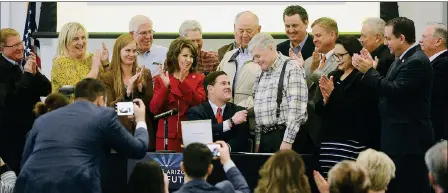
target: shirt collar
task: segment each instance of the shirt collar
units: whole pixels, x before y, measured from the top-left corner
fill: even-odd
[[[281,52],[278,52],[278,56],[277,57],[274,61],[274,62],[268,69],[268,71],[274,71],[279,65],[281,58],[282,60],[281,56],[282,56]]]
[[[213,103],[209,100],[210,101],[208,101],[211,106],[213,111],[215,115],[217,114],[218,106]],[[225,104],[219,108],[221,108],[221,112],[223,115],[224,110],[226,106],[226,104]]]
[[[303,49],[303,47],[309,35],[308,34],[307,32],[305,37],[298,46],[300,46],[300,49]],[[290,48],[294,48],[291,40],[290,43]]]
[[[331,59],[329,58],[333,55],[334,51],[334,48],[325,54],[326,60]]]
[[[9,58],[2,53],[2,56],[8,61],[12,64],[15,65],[19,65],[19,63]]]
[[[444,50],[443,50],[435,54],[430,57],[429,58],[430,62],[431,62],[440,55],[446,51],[448,50],[446,49]]]
[[[401,61],[402,59],[407,52],[414,47],[418,45],[419,44],[415,43],[408,48],[408,49],[403,52],[399,58]]]

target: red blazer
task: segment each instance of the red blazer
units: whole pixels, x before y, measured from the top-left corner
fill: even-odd
[[[173,115],[168,117],[168,139],[182,139],[181,121],[187,121],[187,112],[189,108],[199,105],[206,100],[206,97],[203,83],[205,76],[199,73],[190,73],[182,83],[172,75],[169,75],[170,81],[170,89],[164,86],[159,74],[154,81],[154,94],[149,107],[151,112],[156,115],[165,112],[174,108],[178,108],[178,114]],[[164,120],[160,119],[158,123],[158,127],[156,135],[159,139],[164,137]]]

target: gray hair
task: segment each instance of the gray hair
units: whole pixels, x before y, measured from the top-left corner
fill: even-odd
[[[251,40],[248,45],[248,51],[250,54],[252,50],[257,46],[257,47],[259,46],[266,49],[269,45],[276,46],[276,43],[274,39],[270,34],[265,32],[261,32],[261,33],[256,34]]]
[[[137,15],[133,17],[132,17],[129,23],[129,32],[133,32],[137,31],[140,26],[148,23],[152,25],[152,20],[150,20],[147,16],[141,15]]]
[[[185,20],[181,25],[179,29],[179,34],[181,37],[185,37],[187,35],[188,31],[197,31],[197,30],[201,32],[202,34],[202,29],[200,23],[195,20]]]
[[[448,46],[448,41],[447,43],[448,37],[447,26],[445,24],[441,23],[431,23],[428,25],[430,25],[434,26],[434,30],[433,37],[437,38],[440,37],[443,39],[445,48],[447,48]]]
[[[259,19],[257,15],[250,11],[245,11],[238,13],[235,18],[234,23],[236,25],[241,15],[242,16],[244,14],[249,14],[253,16],[256,22],[256,25],[259,26]]]
[[[447,140],[443,140],[430,148],[426,153],[425,156],[425,162],[427,166],[430,173],[431,173],[435,180],[436,184],[440,186],[444,191],[448,191],[448,163],[447,165],[448,157],[447,147],[448,145]]]
[[[369,25],[367,26],[371,27],[371,34],[372,32],[375,36],[377,34],[381,36],[382,37],[384,37],[384,31],[386,24],[386,23],[383,19],[376,17],[368,17],[370,18],[366,18],[362,23],[364,25]]]

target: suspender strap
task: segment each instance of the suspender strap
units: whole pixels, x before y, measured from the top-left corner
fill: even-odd
[[[282,71],[281,72],[279,81],[278,85],[277,98],[276,100],[277,104],[276,115],[277,119],[279,118],[280,114],[280,106],[282,101],[283,93],[283,85],[285,72],[287,64],[290,60],[291,59],[287,59],[284,63],[282,67]],[[262,71],[259,78],[258,83],[260,83],[261,79],[262,75],[263,77],[264,72]]]

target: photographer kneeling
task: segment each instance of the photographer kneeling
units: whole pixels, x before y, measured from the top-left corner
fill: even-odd
[[[213,169],[212,158],[213,160],[213,155],[209,148],[205,145],[200,143],[193,143],[188,145],[183,152],[183,160],[181,163],[181,169],[185,174],[185,184],[177,191],[175,193],[231,193],[237,192],[246,193],[250,192],[248,185],[241,173],[230,158],[229,147],[224,141],[217,141],[218,146],[219,157],[215,157],[215,159],[219,159],[224,168],[228,181],[224,181],[219,183],[214,186],[206,182],[207,177],[212,173]]]

